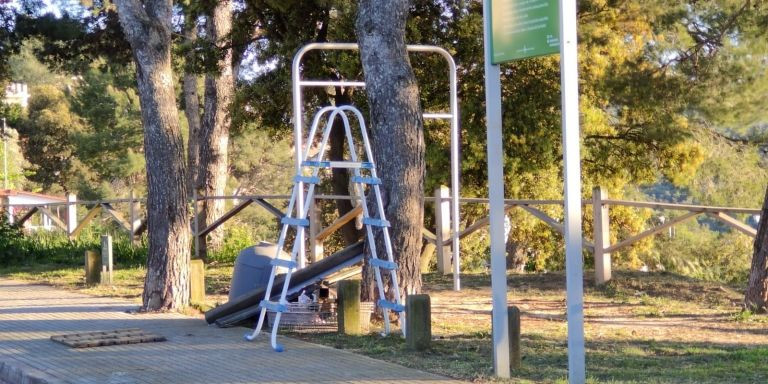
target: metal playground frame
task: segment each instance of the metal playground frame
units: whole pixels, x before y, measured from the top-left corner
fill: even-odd
[[[407,45],[408,52],[432,53],[438,54],[445,59],[449,67],[450,107],[448,112],[433,112],[423,113],[423,119],[449,119],[451,123],[451,195],[450,200],[452,223],[451,233],[452,245],[454,290],[460,290],[459,223],[459,199],[460,195],[459,174],[459,116],[457,94],[457,82],[456,65],[451,55],[444,49],[440,47],[423,45]],[[327,80],[307,79],[302,78],[301,67],[302,59],[307,52],[315,50],[360,50],[357,43],[313,43],[304,46],[295,54],[292,65],[293,109],[294,122],[295,164],[296,172],[301,171],[301,154],[303,150],[304,118],[302,91],[304,87],[316,87],[339,86],[365,88],[365,82],[344,80],[336,81]],[[303,232],[300,241],[298,264],[299,268],[303,268],[306,263],[304,240]],[[297,204],[300,210],[304,209],[303,197],[299,194]],[[303,184],[299,183],[298,187],[303,189]],[[307,212],[299,212],[303,217]]]

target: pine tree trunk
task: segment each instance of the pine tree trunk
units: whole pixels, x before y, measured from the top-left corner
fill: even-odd
[[[190,197],[196,187],[199,164],[199,139],[201,127],[200,108],[200,102],[198,92],[198,76],[190,71],[188,71],[184,74],[182,87],[184,100],[184,110],[188,123],[187,167],[188,171],[187,193]],[[190,43],[197,40],[197,23],[193,20],[185,20],[184,31],[185,39]],[[190,50],[186,57],[190,58],[195,54]]]
[[[765,313],[768,309],[768,188],[767,188],[761,213],[757,234],[754,245],[754,250],[748,285],[745,297],[745,303],[747,308],[756,312],[760,312]]]
[[[423,126],[418,88],[407,53],[405,41],[405,24],[410,4],[408,0],[389,1],[386,7],[374,0],[363,0],[359,2],[356,24],[356,32],[359,43],[368,100],[371,111],[369,129],[372,139],[372,146],[379,176],[382,180],[382,189],[387,219],[391,222],[390,234],[398,269],[398,277],[401,287],[401,296],[421,292],[420,259],[421,231],[423,220],[423,182],[425,171]],[[363,286],[366,291],[371,290],[370,274],[366,272]],[[384,255],[384,246],[377,240],[377,249]],[[371,292],[363,292],[364,298],[372,297]]]
[[[186,306],[189,301],[189,222],[186,191],[186,174],[171,63],[171,34],[172,4],[170,0],[118,0],[116,3],[121,25],[132,48],[137,70],[138,89],[141,107],[147,172],[148,198],[147,202],[149,247],[142,308],[147,311],[174,309]]]
[[[231,0],[216,1],[210,13],[208,34],[222,52],[218,64],[218,73],[205,75],[204,113],[199,144],[200,155],[199,184],[204,196],[221,196],[225,194],[228,172],[228,153],[229,131],[231,122],[230,111],[233,97],[234,83],[232,63],[232,50],[228,41],[232,25]],[[202,203],[201,227],[204,228],[215,221],[224,213],[225,200],[207,200]],[[223,228],[219,227],[208,235],[207,241],[200,241],[201,255],[206,258],[207,248],[218,249],[223,239]]]

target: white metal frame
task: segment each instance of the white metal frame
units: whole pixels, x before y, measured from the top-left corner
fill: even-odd
[[[408,52],[436,53],[442,56],[448,64],[449,68],[450,95],[450,112],[439,112],[423,113],[423,119],[451,119],[451,195],[453,275],[454,283],[454,290],[460,290],[459,219],[459,198],[460,194],[459,175],[459,117],[457,93],[457,82],[456,65],[451,55],[444,49],[436,46],[416,45],[407,45]],[[302,88],[309,87],[344,86],[349,87],[365,87],[365,82],[341,80],[337,81],[302,79],[301,72],[301,64],[303,56],[308,52],[314,50],[359,50],[359,46],[355,43],[312,43],[301,48],[294,56],[292,67],[294,133],[296,160],[295,165],[297,173],[301,167],[300,155],[303,150],[303,128],[304,120],[302,98]],[[299,252],[299,267],[304,268],[306,260],[304,248],[304,240],[302,236]],[[299,208],[304,206],[303,201],[297,201]],[[299,187],[304,188],[300,183]]]

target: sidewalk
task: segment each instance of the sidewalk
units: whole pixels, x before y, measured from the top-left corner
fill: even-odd
[[[0,279],[0,383],[17,384],[73,383],[84,384],[187,383],[443,383],[455,382],[445,378],[347,352],[280,336],[287,351],[280,353],[273,352],[268,344],[267,335],[262,335],[256,342],[246,342],[241,339],[247,328],[222,329],[206,325],[204,320],[173,313],[157,314],[129,314],[128,310],[135,309],[137,305],[122,299],[94,297],[41,285],[31,285],[23,282]],[[79,332],[116,330],[122,328],[137,328],[164,336],[168,341],[162,342],[75,349],[49,340],[51,336]]]

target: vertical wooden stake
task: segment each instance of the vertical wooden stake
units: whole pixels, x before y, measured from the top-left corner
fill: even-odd
[[[90,250],[85,251],[85,270],[86,284],[88,285],[99,284],[101,280],[101,273],[102,267],[101,263],[102,259],[100,254],[96,251]]]
[[[512,370],[516,370],[520,369],[522,365],[521,346],[521,329],[520,310],[515,306],[508,306],[508,318],[510,341],[510,367]]]
[[[358,335],[362,334],[360,315],[360,302],[361,282],[358,280],[344,280],[338,282],[338,304],[337,308],[338,314],[338,332],[341,334],[354,335]]]
[[[103,284],[113,284],[113,262],[112,239],[110,235],[101,235],[101,266],[102,271],[101,282]]]
[[[423,294],[418,295],[408,295],[406,299],[406,345],[408,349],[420,351],[430,349],[432,336],[431,331],[431,308],[429,295]]]
[[[203,260],[199,259],[190,260],[190,304],[205,304],[205,269]]]

